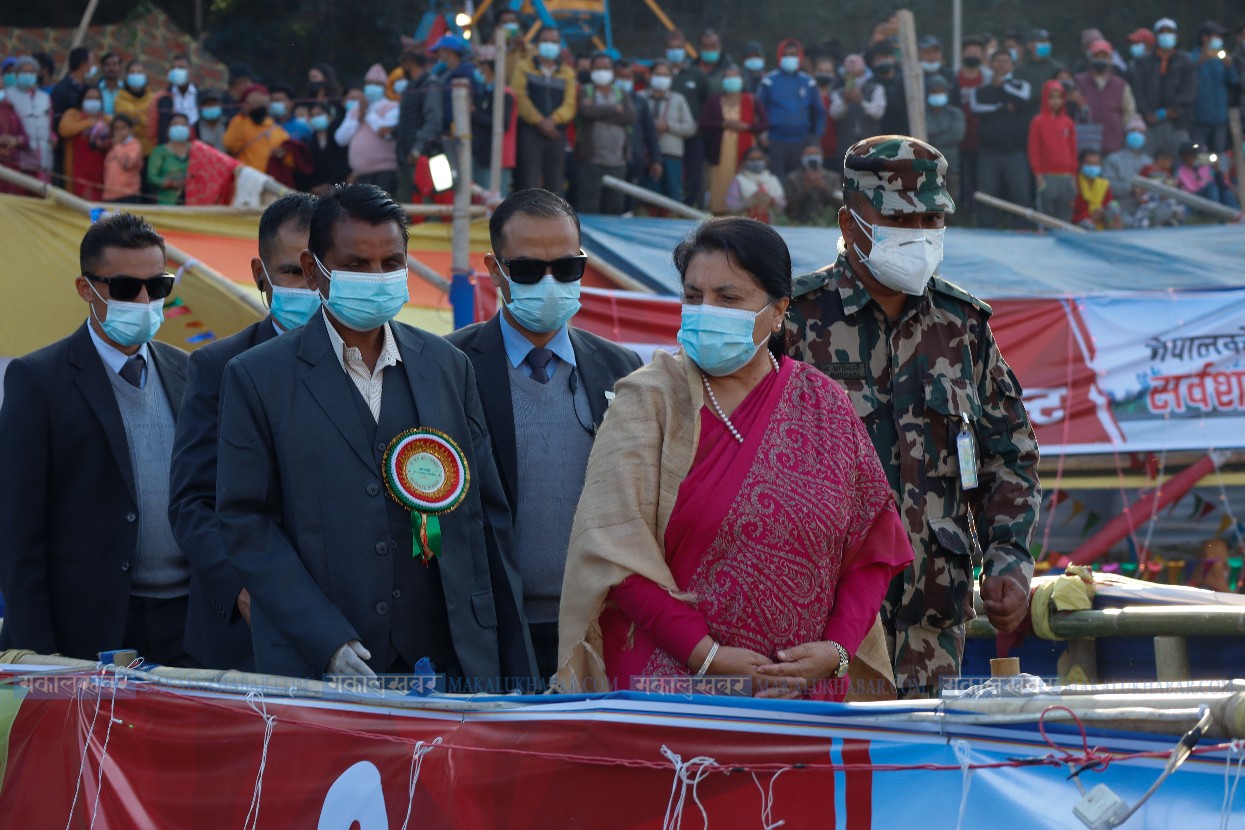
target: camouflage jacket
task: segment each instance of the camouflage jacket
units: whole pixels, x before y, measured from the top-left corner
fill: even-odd
[[[831,267],[795,279],[795,296],[788,316],[789,354],[816,366],[845,387],[868,430],[894,492],[915,553],[914,565],[903,575],[901,595],[893,585],[884,613],[887,623],[902,631],[918,623],[946,629],[972,619],[972,560],[975,550],[983,551],[983,576],[1011,574],[1027,584],[1034,568],[1029,548],[1039,507],[1038,448],[1023,402],[1019,383],[999,352],[988,324],[989,306],[937,276],[921,297],[910,297],[898,321],[891,321],[858,280],[842,254]],[[976,440],[979,485],[974,489],[962,488],[956,438],[966,426]],[[971,543],[968,510],[975,516],[980,548]]]

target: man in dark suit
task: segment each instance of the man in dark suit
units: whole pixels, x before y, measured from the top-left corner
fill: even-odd
[[[235,334],[198,350],[190,356],[186,391],[175,435],[171,472],[169,518],[173,533],[192,568],[185,640],[187,652],[205,667],[247,670],[254,669],[249,625],[250,599],[228,556],[215,511],[218,423],[221,383],[226,364],[240,353],[306,323],[320,307],[319,294],[308,288],[301,266],[301,253],[307,246],[309,226],[316,198],[301,192],[279,198],[265,209],[259,224],[259,255],[251,260],[252,276],[271,315]]]
[[[337,185],[318,199],[301,267],[324,299],[324,311],[305,326],[238,355],[225,369],[218,450],[217,512],[234,566],[251,596],[251,628],[257,671],[295,676],[408,672],[425,656],[460,689],[459,681],[493,684],[501,677],[530,682],[535,670],[513,555],[511,522],[469,360],[441,338],[393,320],[407,298],[406,215],[402,208],[374,185]],[[470,477],[463,502],[439,516],[440,556],[426,558],[412,531],[414,516],[386,492],[389,483],[382,470],[385,451],[412,428],[434,429],[458,446]],[[453,474],[450,456],[443,456],[443,474]]]
[[[94,660],[100,651],[130,647],[149,660],[170,665],[194,665],[182,649],[190,569],[168,526],[168,475],[174,428],[186,381],[187,353],[152,340],[163,319],[163,304],[175,279],[167,273],[163,238],[140,217],[121,212],[93,224],[82,240],[77,293],[90,306],[88,321],[69,337],[15,361],[7,369],[0,426],[0,590],[8,602],[0,646]]]
[[[564,199],[546,190],[529,189],[517,192],[500,204],[490,220],[491,251],[485,259],[493,283],[505,301],[495,318],[457,331],[447,338],[466,353],[473,363],[497,463],[514,516],[515,547],[524,586],[524,603],[541,677],[547,678],[556,672],[558,611],[569,536],[596,430],[603,418],[616,381],[642,365],[636,353],[568,324],[580,307],[580,286],[587,259],[581,248],[578,215]]]

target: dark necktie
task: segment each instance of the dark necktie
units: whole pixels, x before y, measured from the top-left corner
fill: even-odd
[[[119,373],[121,377],[133,386],[137,388],[141,388],[143,371],[145,367],[145,359],[140,355],[136,354],[126,360]]]
[[[524,362],[530,366],[532,371],[531,378],[539,383],[544,384],[549,380],[548,367],[553,357],[553,353],[549,349],[537,347],[529,351]]]

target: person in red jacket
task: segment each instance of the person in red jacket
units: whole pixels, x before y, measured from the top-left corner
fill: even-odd
[[[1075,124],[1065,111],[1065,92],[1059,80],[1050,80],[1042,87],[1041,112],[1031,120],[1028,139],[1028,159],[1035,178],[1037,192],[1036,205],[1038,210],[1066,222],[1072,219],[1072,204],[1076,194],[1074,178],[1078,168],[1076,132]]]

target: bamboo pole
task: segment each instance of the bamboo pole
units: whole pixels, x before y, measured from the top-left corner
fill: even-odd
[[[594,254],[589,245],[584,245],[581,240],[581,246],[586,254],[590,257],[590,265],[603,274],[620,288],[630,291],[641,292],[651,295],[653,292],[649,288],[609,263],[600,254]]]
[[[1173,636],[1156,636],[1154,640],[1154,644],[1156,668],[1156,677],[1160,682],[1190,680],[1189,663],[1186,638]]]
[[[448,291],[451,283],[434,270],[408,252],[407,257],[407,262],[408,268],[426,281],[443,291]]]
[[[1131,183],[1181,202],[1194,209],[1230,222],[1241,222],[1243,217],[1242,213],[1229,207],[1205,198],[1148,178],[1137,175],[1132,178]]]
[[[910,10],[902,9],[897,12],[900,44],[902,56],[902,68],[909,122],[909,134],[923,141],[928,137],[925,116],[925,98],[924,73],[919,60],[919,54],[917,46],[915,17]]]
[[[1245,636],[1245,606],[1221,605],[1190,605],[1186,606],[1130,606],[1112,609],[1056,612],[1051,614],[1050,627],[1058,639],[1114,637],[1177,637],[1200,636],[1233,637]],[[968,637],[994,637],[998,632],[983,615],[968,624]]]
[[[70,46],[71,50],[81,45],[100,0],[90,0],[72,39]]]
[[[254,295],[215,270],[165,240],[165,248],[168,259],[184,269],[197,272],[200,277],[235,296],[262,316],[268,314],[267,310]],[[0,165],[0,179],[18,186],[90,218],[95,205],[61,189]],[[98,205],[110,211],[124,208],[141,215],[149,205],[108,205]]]
[[[506,125],[505,96],[507,81],[505,70],[506,62],[506,39],[504,30],[498,28],[495,34],[494,80],[492,138],[490,160],[489,190],[501,196],[502,161],[504,138]]]
[[[601,181],[602,185],[621,192],[634,198],[667,210],[684,217],[702,221],[711,218],[711,214],[688,206],[653,191],[609,175],[603,175]]]
[[[471,135],[469,108],[470,84],[464,77],[453,80],[451,89],[453,138],[456,157],[457,176],[453,206],[452,249],[452,270],[455,275],[469,273],[470,219],[472,174]]]
[[[984,204],[1022,217],[1040,227],[1072,233],[1088,233],[1085,229],[1040,212],[1034,209],[1021,206],[1014,203],[980,191],[976,191],[974,198]]]

